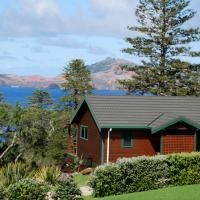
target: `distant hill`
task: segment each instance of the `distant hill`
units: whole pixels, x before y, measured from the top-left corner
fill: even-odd
[[[99,89],[115,90],[119,88],[116,81],[119,79],[127,79],[131,78],[131,76],[136,74],[133,72],[126,72],[122,70],[121,70],[120,66],[128,64],[129,65],[135,65],[129,61],[121,59],[110,58],[106,58],[106,59],[96,63],[87,66],[91,71],[92,75],[92,79],[94,88]],[[60,76],[52,77],[45,77],[37,75],[29,76],[22,76],[6,74],[0,74],[0,86],[21,87],[45,88],[47,88],[51,87],[52,88],[59,87],[60,85],[64,80],[60,74]]]

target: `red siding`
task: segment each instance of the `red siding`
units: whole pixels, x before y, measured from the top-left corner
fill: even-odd
[[[163,142],[163,154],[177,153],[184,152],[190,152],[194,151],[194,136],[193,134],[191,135],[164,135]]]
[[[101,138],[98,129],[94,120],[93,119],[91,114],[89,110],[85,110],[83,115],[79,123],[78,138],[78,142],[77,153],[79,157],[84,159],[87,160],[93,160],[91,161],[97,164],[101,164]],[[80,138],[80,125],[83,125],[88,126],[88,140],[84,140]]]
[[[122,130],[113,130],[110,135],[110,157],[109,161],[111,162],[115,162],[118,158],[123,157],[132,157],[136,156],[147,155],[151,156],[157,154],[156,150],[158,151],[161,149],[159,148],[160,142],[160,136],[158,135],[152,135],[148,132],[143,130],[132,130],[128,131]],[[131,133],[133,136],[133,147],[131,148],[123,148],[122,146],[122,142],[123,134],[127,134],[125,133]],[[106,162],[107,142],[107,133],[105,136],[104,155],[104,162]]]
[[[164,132],[163,137],[163,154],[177,153],[184,152],[190,152],[195,151],[195,134],[194,136],[195,131],[192,127],[185,124],[178,123],[175,125],[170,127]]]

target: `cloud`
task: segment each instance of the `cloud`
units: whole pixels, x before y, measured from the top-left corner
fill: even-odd
[[[83,42],[68,36],[61,36],[59,37],[43,37],[39,39],[39,43],[43,45],[50,46],[60,47],[63,48],[79,49],[88,50],[86,51],[90,54],[100,55],[104,55],[108,52],[103,48],[98,46],[89,45],[85,42]]]
[[[35,62],[35,60],[31,58],[30,58],[27,56],[22,57],[25,58],[23,59],[29,62]]]
[[[88,49],[88,53],[98,55],[104,55],[108,52],[106,50],[100,47],[96,46],[89,46]]]
[[[76,6],[75,12],[70,16],[66,16],[62,11],[59,6],[58,1],[54,0],[19,0],[18,2],[20,10],[7,10],[0,14],[1,21],[0,28],[0,37],[22,37],[55,36],[62,34],[96,35],[107,35],[118,36],[124,34],[124,30],[126,30],[126,26],[133,22],[134,16],[133,10],[134,12],[135,1],[129,0],[116,0],[109,0],[109,2],[104,0],[88,0],[91,6],[91,10],[92,16],[88,16],[88,11],[84,8],[79,8],[79,4],[78,0],[74,0],[74,3]]]
[[[69,15],[66,14],[70,11],[67,7],[62,10],[58,0],[17,0],[19,10],[4,10],[0,15],[1,22],[0,25],[0,37],[14,37],[12,38],[21,37],[34,37],[38,38],[43,37],[59,37],[71,35],[88,36],[108,36],[122,38],[134,33],[128,31],[126,27],[136,24],[136,18],[134,13],[138,0],[87,0],[88,6],[80,6],[80,0],[73,0],[74,6],[73,13]],[[72,42],[75,46],[74,48],[78,48],[83,45],[78,42],[72,41],[64,41],[63,47],[65,45],[70,47]],[[196,1],[196,3],[192,3],[191,6],[197,8],[199,7],[200,3]],[[195,17],[194,23],[199,25],[198,17]],[[58,41],[54,42],[52,39],[46,43],[58,43]],[[62,46],[62,42],[60,40],[60,46]]]
[[[18,59],[16,57],[9,55],[0,55],[0,60],[11,61],[15,61]]]
[[[58,37],[43,37],[39,39],[39,43],[43,44],[41,45],[54,46],[66,48],[81,49],[87,48],[85,44],[74,39],[70,37],[65,36],[62,36]]]

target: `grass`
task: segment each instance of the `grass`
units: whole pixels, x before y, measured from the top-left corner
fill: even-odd
[[[199,200],[200,198],[200,185],[191,185],[189,186],[170,187],[164,189],[154,190],[143,192],[132,193],[123,195],[113,196],[112,196],[101,198],[86,197],[85,200]]]
[[[89,178],[89,175],[83,175],[78,173],[74,175],[75,181],[77,183],[78,187],[86,186],[88,182]]]

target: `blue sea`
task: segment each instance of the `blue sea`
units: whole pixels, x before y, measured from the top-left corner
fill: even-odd
[[[15,102],[20,102],[21,105],[26,106],[28,101],[28,97],[32,96],[33,92],[37,89],[33,88],[18,88],[4,87],[0,87],[0,92],[4,94],[5,100],[10,104],[14,105],[17,103]],[[102,95],[125,95],[126,93],[125,91],[113,90],[93,90],[93,94]],[[60,98],[64,95],[64,92],[62,90],[58,89],[47,89],[47,90],[51,95],[54,101],[57,102],[58,102]]]

